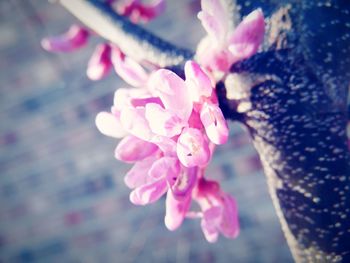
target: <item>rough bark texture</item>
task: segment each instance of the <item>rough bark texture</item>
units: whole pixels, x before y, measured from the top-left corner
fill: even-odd
[[[350,6],[347,1],[276,1],[272,0],[250,1],[237,0],[242,17],[259,6],[269,18],[266,39],[263,51],[250,59],[234,65],[228,77],[219,84],[217,89],[222,109],[228,118],[241,121],[248,127],[263,164],[273,202],[294,258],[298,262],[350,262],[350,156],[347,144],[345,128],[347,120],[346,100],[350,81]],[[162,66],[174,66],[193,56],[190,51],[179,49],[155,37],[127,22],[111,12],[104,4],[96,0],[77,0],[80,4],[79,9],[65,0],[60,1],[75,15],[107,39],[120,45],[126,40],[129,48],[135,48],[141,59],[145,59]],[[89,15],[96,15],[109,29],[96,28],[82,12],[81,5],[86,6]]]
[[[344,1],[323,2],[315,1],[292,1],[276,4],[270,1],[269,6],[271,13],[266,46],[271,50],[257,55],[253,58],[232,67],[233,80],[237,79],[243,84],[249,85],[253,88],[240,99],[233,102],[234,108],[240,110],[261,158],[268,181],[269,190],[293,256],[297,262],[350,262],[350,156],[347,144],[346,131],[347,116],[346,102],[350,79],[350,26],[349,22],[350,6]]]
[[[350,223],[349,219],[350,205],[349,169],[350,157],[347,146],[345,128],[347,119],[346,112],[338,109],[326,93],[324,85],[308,67],[302,56],[298,57],[288,49],[257,56],[247,65],[239,65],[233,70],[239,75],[244,76],[246,82],[250,82],[259,71],[259,80],[244,99],[234,102],[235,108],[242,109],[243,120],[250,132],[263,164],[271,195],[289,245],[297,262],[349,262],[350,242]],[[255,72],[249,75],[246,70]],[[262,72],[262,68],[266,70],[266,74]]]

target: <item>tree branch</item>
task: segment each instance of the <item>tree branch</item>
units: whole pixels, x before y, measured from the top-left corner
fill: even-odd
[[[59,3],[75,16],[83,23],[102,37],[111,42],[117,45],[128,55],[139,61],[146,61],[159,66],[171,68],[182,64],[193,57],[193,52],[187,49],[177,47],[150,33],[138,25],[132,23],[126,18],[119,15],[105,2],[97,0],[59,0]]]
[[[350,223],[348,219],[350,211],[350,153],[348,149],[346,134],[347,114],[347,109],[339,106],[329,94],[328,82],[324,83],[305,60],[304,55],[291,49],[282,50],[265,52],[233,66],[231,70],[233,74],[243,74],[252,78],[259,75],[261,81],[251,88],[249,100],[251,106],[244,114],[244,121],[250,132],[255,146],[260,156],[268,181],[269,190],[287,240],[296,262],[350,262]]]

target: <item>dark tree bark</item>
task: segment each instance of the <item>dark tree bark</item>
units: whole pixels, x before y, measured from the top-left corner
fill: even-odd
[[[259,6],[269,18],[263,51],[249,59],[233,65],[230,74],[217,85],[217,91],[221,107],[228,119],[240,121],[247,126],[264,167],[271,196],[287,240],[295,260],[299,262],[350,262],[350,155],[346,139],[347,108],[346,103],[350,80],[350,4],[346,1],[283,1],[265,0],[249,2],[237,0],[241,7],[241,17]],[[193,53],[185,49],[180,49],[152,35],[117,15],[105,4],[97,0],[61,0],[62,4],[72,13],[103,37],[119,45],[128,53],[132,52],[140,60],[146,60],[163,67],[173,68],[181,75],[180,69],[184,61],[192,58]]]

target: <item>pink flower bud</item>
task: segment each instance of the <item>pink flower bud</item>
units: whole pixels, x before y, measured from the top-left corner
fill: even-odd
[[[264,17],[261,9],[257,9],[248,15],[238,26],[233,33],[229,40],[229,49],[232,54],[235,58],[235,60],[240,60],[248,58],[256,53],[263,39],[265,31],[265,26]]]
[[[69,52],[82,47],[86,44],[89,37],[89,32],[84,28],[80,26],[76,25],[72,25],[67,32],[59,36],[50,37],[44,38],[41,42],[42,47],[46,50],[48,51],[55,52]]]
[[[92,80],[99,80],[106,76],[109,72],[112,64],[111,63],[110,55],[111,53],[111,49],[109,45],[107,44],[101,44],[96,46],[96,48],[89,61],[87,69],[87,76]]]

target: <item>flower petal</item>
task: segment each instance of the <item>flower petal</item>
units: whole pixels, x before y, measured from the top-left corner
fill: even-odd
[[[185,65],[185,73],[186,79],[185,81],[193,101],[196,102],[200,102],[202,96],[206,97],[210,97],[213,90],[210,79],[208,77],[197,63],[193,61],[187,61]]]
[[[195,185],[196,180],[197,178],[197,174],[198,168],[196,167],[192,168],[188,168],[182,167],[181,169],[178,173],[175,181],[171,187],[171,189],[175,198],[178,199],[178,200],[188,196],[191,196],[192,190]]]
[[[141,65],[129,57],[125,56],[126,55],[122,53],[120,49],[114,46],[112,48],[112,63],[117,74],[126,82],[132,86],[136,87],[140,87],[148,85],[147,84],[148,79],[148,75],[147,73]]]
[[[116,116],[110,113],[106,112],[101,112],[96,116],[95,123],[99,131],[103,134],[107,136],[118,138],[124,137],[126,135],[126,131],[125,130],[121,124],[119,119],[118,116]]]
[[[219,42],[223,42],[225,40],[227,32],[230,30],[230,20],[231,18],[229,13],[231,11],[228,5],[224,6],[224,2],[219,0],[201,0],[201,7],[202,11],[198,13],[198,18],[200,19],[202,24],[204,28],[207,32],[210,37],[215,41]]]
[[[125,184],[130,188],[136,188],[148,183],[151,182],[152,177],[151,179],[148,175],[148,172],[151,168],[153,164],[158,158],[157,156],[151,156],[147,158],[134,164],[134,165],[128,172],[125,176],[124,179]]]
[[[171,184],[175,181],[179,174],[180,170],[180,165],[177,159],[178,158],[170,157],[162,157],[154,162],[154,163],[149,171],[149,176],[156,179],[163,178],[167,180]]]
[[[219,232],[218,228],[220,224],[222,215],[222,208],[218,206],[215,206],[210,208],[203,212],[203,217],[201,221],[201,227],[204,234],[208,242],[213,243],[217,241]]]
[[[126,162],[135,162],[143,159],[155,153],[155,152],[158,148],[155,144],[145,141],[133,136],[127,136],[121,140],[115,150],[115,157],[119,160]]]
[[[177,144],[177,154],[179,159],[183,165],[187,167],[200,166],[205,166],[209,162],[210,156],[210,152],[209,148],[208,143],[203,136],[201,132],[197,129],[189,128],[185,128],[178,139]]]
[[[142,5],[141,14],[141,19],[145,22],[147,22],[155,18],[165,11],[165,0],[153,0],[147,5]]]
[[[236,202],[234,198],[227,194],[223,194],[223,212],[222,219],[220,225],[220,230],[223,235],[228,238],[235,238],[238,236],[240,227],[239,228],[239,223],[237,206]]]
[[[217,105],[206,103],[204,103],[204,104],[201,111],[200,117],[204,127],[205,127],[206,133],[208,137],[213,143],[218,144],[222,144],[226,142],[228,138],[229,134],[227,123],[223,115],[221,110]]]
[[[152,103],[148,103],[146,106],[145,116],[148,121],[150,127],[153,132],[158,135],[165,136],[170,138],[181,133],[182,128],[186,125],[178,116],[163,108],[158,104]]]
[[[150,2],[146,5],[142,3],[138,0],[130,0],[126,1],[121,1],[117,7],[118,13],[122,15],[130,17],[130,20],[134,23],[143,22],[147,22],[153,19],[159,15],[164,11],[165,7],[165,0],[155,0]]]
[[[89,61],[87,71],[87,76],[92,80],[99,80],[106,76],[108,72],[109,72],[111,67],[110,54],[110,46],[106,44],[101,44],[96,46],[96,48],[94,52]]]
[[[197,59],[203,67],[204,67],[208,70],[213,71],[221,71],[225,72],[229,70],[231,65],[234,58],[232,54],[225,48],[220,47],[215,45],[209,37],[204,37],[200,42],[197,48],[196,55]]]
[[[176,156],[176,142],[171,138],[166,137],[164,136],[156,135],[152,137],[150,141],[158,146],[161,151],[162,151],[164,155],[169,156]]]
[[[68,52],[84,46],[87,42],[89,36],[89,32],[84,28],[80,26],[76,25],[72,25],[67,32],[61,35],[53,37],[49,37],[45,38],[41,41],[41,44],[44,49],[48,51],[55,52]]]
[[[169,230],[173,231],[179,227],[182,223],[185,217],[185,216],[189,209],[191,204],[191,196],[189,196],[183,200],[177,200],[173,195],[172,191],[168,189],[166,200],[166,211],[165,220],[164,218],[165,225]]]
[[[160,69],[151,75],[149,82],[149,86],[156,96],[159,96],[163,103],[165,109],[170,110],[186,122],[191,114],[193,105],[190,96],[188,96],[188,89],[185,83],[181,78],[171,71],[164,69]]]
[[[126,107],[136,107],[133,102],[136,100],[141,99],[147,99],[151,96],[149,92],[145,89],[133,88],[118,88],[114,94],[114,98],[113,105],[115,108],[120,110]]]
[[[249,58],[251,56],[256,53],[261,43],[262,43],[265,32],[265,26],[264,17],[261,9],[257,9],[248,15],[238,26],[233,33],[229,40],[229,49],[235,58],[236,61]]]
[[[141,107],[136,108],[126,107],[121,110],[120,121],[125,130],[131,134],[141,139],[149,142],[153,135],[147,121],[145,117],[145,108]]]
[[[144,205],[152,203],[158,200],[165,193],[166,193],[168,187],[167,184],[166,180],[163,178],[149,184],[143,185],[133,190],[130,194],[130,200],[133,204],[138,205]]]

